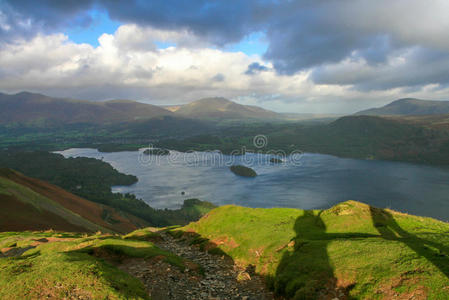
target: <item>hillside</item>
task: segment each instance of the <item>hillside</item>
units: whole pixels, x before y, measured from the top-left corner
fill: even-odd
[[[108,207],[112,207],[123,214],[138,217],[137,220],[144,220],[149,226],[163,226],[185,224],[198,219],[203,215],[215,207],[212,203],[195,199],[185,199],[181,208],[176,210],[154,209],[133,194],[112,193],[111,187],[117,185],[129,185],[138,181],[135,176],[121,173],[104,161],[92,158],[79,157],[73,158],[65,158],[60,154],[37,151],[18,152],[14,151],[0,151],[0,167],[5,167],[17,170],[28,176],[49,182],[78,196]]]
[[[354,201],[347,201],[329,209],[309,211],[283,208],[257,209],[232,206],[226,206],[215,209],[199,221],[172,233],[177,236],[194,236],[203,248],[210,249],[217,247],[231,257],[238,265],[253,266],[256,273],[266,276],[270,287],[278,294],[297,299],[442,299],[447,296],[449,283],[449,239],[448,234],[449,224],[432,219],[413,216],[385,209],[379,209]]]
[[[296,123],[280,124],[267,124],[263,126],[237,126],[233,128],[224,129],[220,135],[204,135],[175,140],[171,139],[160,140],[155,146],[174,150],[183,151],[193,150],[200,151],[215,149],[228,153],[245,148],[250,151],[277,151],[281,150],[288,154],[294,151],[328,154],[342,157],[402,161],[440,165],[449,165],[449,156],[447,155],[449,147],[449,120],[447,116],[404,117],[400,116],[391,117],[369,116],[346,116],[329,123],[313,124]],[[263,135],[268,139],[264,148],[254,148],[254,136]]]
[[[183,105],[173,106],[169,108],[174,114],[191,118],[210,119],[243,119],[247,118],[254,119],[268,119],[279,118],[280,114],[256,106],[242,105],[221,97],[216,97],[214,98],[205,98]]]
[[[287,134],[281,133],[275,133],[271,140],[272,144],[281,143],[295,143],[301,151],[331,154],[343,157],[390,160],[443,165],[448,164],[447,153],[447,148],[449,144],[449,135],[446,129],[441,130],[419,123],[396,118],[372,116],[345,116],[327,125],[301,128],[295,132]]]
[[[0,299],[150,299],[142,282],[128,273],[118,268],[125,258],[130,262],[141,263],[140,267],[144,268],[145,262],[154,268],[171,268],[179,273],[186,269],[186,264],[184,260],[159,248],[151,242],[112,235],[85,235],[48,231],[44,232],[16,232],[0,233]]]
[[[392,102],[382,107],[369,109],[357,112],[356,115],[399,115],[403,116],[422,115],[449,114],[449,101],[442,101],[422,100],[411,98],[404,98]]]
[[[0,233],[0,299],[36,298],[71,298],[154,299],[275,299],[266,286],[283,299],[378,299],[446,299],[449,282],[449,224],[435,220],[372,207],[355,201],[347,201],[325,210],[306,210],[284,208],[258,209],[233,206],[224,206],[215,209],[198,221],[181,228],[151,228],[141,229],[126,235],[81,235],[52,232],[18,232]]]
[[[128,122],[132,121],[172,115],[170,111],[164,109],[158,106],[127,100],[115,100],[100,102],[49,97],[44,95],[24,92],[12,95],[4,94],[0,93],[0,124],[16,123],[20,124],[45,126],[59,124],[90,123],[98,124],[120,122]]]
[[[95,203],[74,195],[56,186],[40,180],[28,177],[10,169],[0,168],[0,231],[43,230],[52,229],[61,231],[82,232],[93,232],[97,231],[126,233],[149,224],[136,217],[121,213],[108,206]]]

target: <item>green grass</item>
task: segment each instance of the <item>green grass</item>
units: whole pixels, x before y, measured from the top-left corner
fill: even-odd
[[[18,257],[0,258],[0,299],[20,299],[61,298],[81,297],[95,299],[149,299],[143,285],[140,281],[117,268],[114,264],[125,258],[132,257],[146,259],[154,257],[164,257],[165,261],[182,270],[184,269],[183,260],[176,256],[160,249],[150,242],[140,240],[124,239],[120,236],[104,235],[96,235],[86,236],[49,232],[40,232],[0,233],[0,247],[16,244],[20,248],[28,246],[36,240],[44,238],[57,237],[72,238],[67,240],[44,243],[27,251]]]
[[[225,206],[214,209],[200,220],[183,227],[150,228],[140,229],[124,236],[107,234],[73,234],[50,231],[42,232],[0,232],[0,248],[12,247],[28,250],[18,257],[0,258],[0,299],[17,299],[89,297],[95,299],[147,299],[146,293],[140,281],[118,269],[115,265],[130,257],[142,259],[160,258],[183,271],[185,263],[181,258],[160,249],[150,242],[159,239],[159,230],[164,230],[176,238],[182,238],[210,253],[229,256],[237,265],[254,268],[256,272],[265,276],[268,284],[277,294],[294,299],[315,299],[330,291],[337,290],[346,293],[349,299],[406,299],[414,297],[418,299],[446,299],[449,289],[449,224],[429,218],[419,217],[376,208],[354,201],[347,201],[326,210],[305,210],[282,208],[258,209],[233,206]],[[41,238],[47,238],[51,241],[31,249],[27,249]],[[53,241],[49,238],[59,238],[64,240]]]
[[[158,238],[159,236],[160,235],[156,232],[156,228],[155,227],[153,231],[153,228],[146,228],[142,229],[139,229],[132,232],[128,234],[123,236],[124,239],[141,240],[146,240],[146,241]]]
[[[347,201],[327,210],[303,211],[305,210],[276,208],[272,209],[256,209],[233,206],[225,206],[214,210],[201,220],[178,230],[194,231],[201,237],[217,243],[221,249],[239,264],[255,266],[257,272],[266,276],[269,284],[278,294],[297,299],[313,299],[323,292],[323,287],[344,291],[355,299],[379,299],[406,296],[412,293],[422,293],[429,299],[443,299],[449,293],[449,224],[431,219],[402,214],[388,210],[381,210],[353,201]]]

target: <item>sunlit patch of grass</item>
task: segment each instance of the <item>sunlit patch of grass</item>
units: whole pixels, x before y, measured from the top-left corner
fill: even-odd
[[[86,235],[67,240],[41,243],[34,248],[27,251],[18,257],[0,258],[0,299],[6,299],[43,298],[47,297],[60,298],[82,297],[98,299],[148,299],[145,289],[140,281],[114,266],[120,259],[132,257],[146,259],[157,257],[162,258],[167,262],[183,270],[184,264],[181,258],[160,249],[150,242],[136,240],[124,239],[120,236],[104,235]],[[61,233],[26,232],[22,233],[1,233],[0,238],[0,243],[10,243],[15,241],[17,248],[44,237],[50,238],[56,235],[61,236]]]
[[[146,228],[142,229],[136,230],[128,234],[123,236],[124,239],[128,239],[146,241],[150,241],[156,239],[157,239],[161,236],[157,233],[157,228]]]

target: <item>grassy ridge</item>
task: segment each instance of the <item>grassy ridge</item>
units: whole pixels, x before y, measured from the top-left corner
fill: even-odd
[[[245,265],[253,265],[258,272],[267,276],[270,285],[278,294],[297,299],[309,299],[327,295],[337,297],[342,294],[355,298],[381,299],[399,297],[412,297],[434,299],[444,299],[449,290],[449,224],[428,218],[423,218],[375,208],[353,201],[348,201],[327,210],[306,211],[295,209],[255,209],[232,206],[225,206],[214,210],[199,221],[186,226],[181,230],[192,231],[207,239],[229,255],[238,263]]]

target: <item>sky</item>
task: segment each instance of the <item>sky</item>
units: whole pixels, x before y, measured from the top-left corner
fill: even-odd
[[[155,0],[151,1],[137,0],[120,1],[100,0],[44,0],[38,1],[16,0],[0,0],[0,91],[7,93],[30,91],[58,97],[67,97],[97,101],[109,99],[131,99],[159,105],[180,104],[206,97],[222,96],[243,104],[257,105],[280,112],[313,113],[352,113],[362,109],[384,105],[396,99],[410,97],[435,100],[449,100],[449,1],[445,0],[247,0],[243,1],[231,0]]]

